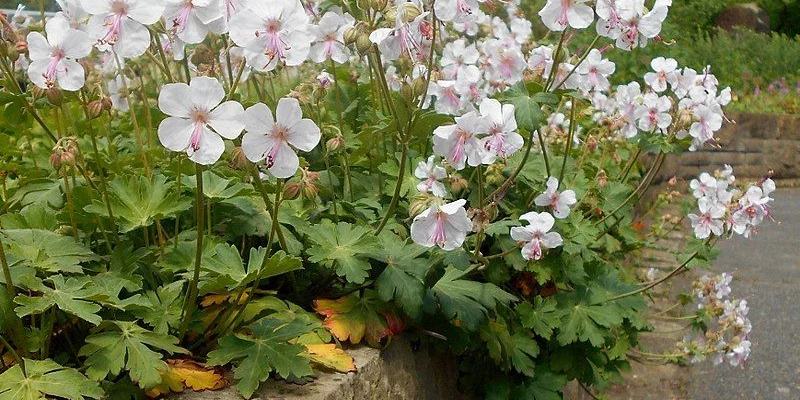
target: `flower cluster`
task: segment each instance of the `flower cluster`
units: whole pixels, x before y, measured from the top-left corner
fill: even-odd
[[[700,314],[709,326],[704,335],[694,339],[688,338],[677,344],[684,356],[691,357],[691,362],[698,362],[710,357],[716,366],[726,360],[732,366],[740,366],[748,359],[751,349],[750,334],[752,330],[752,325],[747,315],[749,310],[746,300],[732,297],[730,285],[733,277],[726,272],[715,276],[703,276],[693,283],[693,291]]]
[[[730,166],[726,165],[723,170],[715,172],[714,176],[708,173],[703,173],[696,179],[689,181],[693,196],[697,199],[698,213],[688,214],[696,238],[706,239],[712,236],[720,236],[731,232],[749,237],[757,232],[756,227],[766,219],[771,218],[769,203],[773,200],[769,195],[775,190],[775,182],[769,178],[765,178],[743,190],[735,186],[736,179]]]

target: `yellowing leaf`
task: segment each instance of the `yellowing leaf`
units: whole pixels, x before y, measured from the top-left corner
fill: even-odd
[[[171,359],[167,361],[168,368],[161,373],[162,383],[147,391],[146,393],[149,397],[154,398],[164,395],[168,395],[171,392],[179,393],[188,388],[194,391],[214,390],[218,390],[226,387],[229,383],[220,370],[216,369],[210,369],[199,363],[189,360],[181,360]]]
[[[314,308],[320,314],[326,316],[323,324],[333,335],[341,341],[349,341],[354,344],[361,342],[362,338],[366,339],[367,343],[374,346],[378,344],[383,338],[392,334],[388,326],[386,318],[382,312],[385,306],[380,300],[374,290],[366,290],[362,297],[356,293],[334,300],[318,299],[314,301]]]
[[[206,308],[215,305],[226,303],[233,303],[239,294],[237,293],[229,293],[227,294],[213,294],[205,296],[201,301],[201,307]],[[247,293],[243,293],[239,302],[239,304],[244,304],[248,297]]]
[[[333,344],[306,344],[306,349],[303,355],[315,363],[333,370],[344,373],[358,371],[354,359],[342,349]]]

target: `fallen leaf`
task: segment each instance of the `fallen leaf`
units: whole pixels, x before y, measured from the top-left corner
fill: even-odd
[[[155,398],[166,395],[172,392],[179,393],[188,388],[196,392],[208,390],[218,390],[227,386],[229,382],[220,370],[215,368],[208,368],[201,364],[191,360],[179,359],[169,359],[167,362],[168,367],[165,371],[161,373],[162,383],[145,392],[149,398]]]
[[[230,293],[226,294],[213,294],[205,296],[201,301],[200,305],[204,308],[225,303],[232,303],[236,300],[234,299],[240,294],[236,293]],[[239,299],[239,304],[244,304],[248,297],[247,293],[242,293],[240,301]]]
[[[358,371],[354,359],[342,349],[333,344],[305,344],[306,349],[303,355],[315,363],[333,370],[344,373]]]

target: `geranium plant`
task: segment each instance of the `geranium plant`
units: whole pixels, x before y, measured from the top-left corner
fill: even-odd
[[[614,65],[603,54],[656,43],[670,0],[548,1],[538,14],[526,14],[518,1],[256,0],[62,0],[61,11],[45,22],[2,15],[0,162],[0,244],[1,399],[60,397],[72,399],[113,398],[144,392],[154,398],[174,391],[216,389],[232,383],[248,399],[267,378],[304,382],[318,369],[354,371],[353,361],[340,346],[345,343],[379,346],[401,331],[448,349],[464,361],[464,387],[491,398],[558,399],[568,379],[601,390],[619,377],[631,357],[744,361],[750,349],[745,301],[731,300],[726,276],[702,280],[692,289],[707,312],[696,315],[698,329],[716,332],[713,343],[688,340],[670,354],[654,355],[637,350],[637,334],[652,329],[646,318],[649,290],[683,271],[709,265],[716,240],[735,234],[750,236],[768,216],[774,182],[767,179],[736,189],[731,170],[702,175],[690,184],[699,210],[686,212],[694,237],[669,274],[638,283],[628,268],[637,251],[682,223],[637,230],[633,210],[654,180],[666,155],[713,145],[731,90],[720,88],[709,67],[698,71],[658,57],[640,81],[612,87]]]

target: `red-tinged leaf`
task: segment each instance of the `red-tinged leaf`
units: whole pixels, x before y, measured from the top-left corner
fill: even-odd
[[[379,299],[374,290],[366,290],[362,296],[354,293],[336,300],[318,299],[314,301],[314,309],[320,314],[326,317],[323,324],[339,341],[349,341],[354,344],[360,343],[363,337],[369,345],[376,345],[385,337],[391,334],[387,320],[383,313],[385,306]]]

